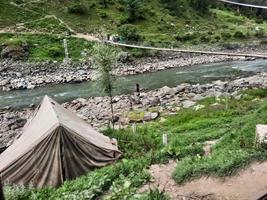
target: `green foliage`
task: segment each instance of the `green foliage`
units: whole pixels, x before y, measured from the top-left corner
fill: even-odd
[[[58,47],[56,46],[52,46],[54,47],[50,47],[48,50],[48,52],[49,56],[55,59],[59,57],[63,57],[64,56],[64,52],[63,48]]]
[[[101,43],[102,44],[97,44],[93,46],[93,52],[94,64],[95,64],[98,75],[98,80],[103,91],[109,96],[110,100],[110,107],[112,115],[112,117],[111,121],[114,127],[114,122],[113,99],[113,95],[114,83],[116,79],[116,75],[115,75],[114,71],[116,67],[117,57],[116,51],[112,48]]]
[[[230,33],[226,32],[222,32],[221,34],[221,38],[225,40],[229,40],[232,36]]]
[[[240,31],[236,31],[233,36],[236,38],[238,38],[242,39],[246,38],[246,35],[242,32]]]
[[[195,10],[201,14],[205,14],[209,11],[208,9],[212,2],[212,0],[189,0],[189,5],[195,9]]]
[[[64,34],[69,32],[68,28],[58,20],[56,19],[52,16],[48,16],[39,20],[30,21],[30,22],[24,24],[24,26],[28,29],[33,30],[37,30],[40,32],[54,33],[59,34]]]
[[[249,89],[245,91],[244,94],[244,98],[247,100],[252,100],[256,98],[266,98],[267,96],[267,89]]]
[[[30,48],[29,56],[29,60],[62,60],[64,57],[63,41],[63,37],[56,36],[50,35],[45,35],[37,34],[39,35],[25,34],[20,35],[14,34],[0,34],[0,47],[2,44],[11,45],[16,45],[27,44]],[[92,49],[94,42],[90,42],[83,40],[75,38],[67,38],[69,51],[69,56],[72,60],[76,61],[82,59],[81,52],[82,50],[87,49],[88,51]],[[54,53],[56,50],[56,56]]]
[[[186,3],[185,2],[180,0],[181,1],[173,0],[161,0],[161,1],[165,7],[171,11],[171,15],[175,16],[179,16],[179,18],[182,14],[183,16],[184,8],[186,7]]]
[[[256,31],[255,36],[259,38],[263,38],[265,35],[265,31],[263,29],[259,29],[261,30]]]
[[[103,18],[107,18],[108,16],[108,14],[104,11],[100,11],[99,14],[100,17]]]
[[[138,36],[134,35],[134,40],[138,40],[159,47],[188,47],[194,45],[206,45],[222,45],[217,41],[226,41],[240,43],[243,45],[250,44],[252,40],[256,42],[263,40],[267,29],[266,23],[260,21],[256,24],[254,16],[252,19],[242,15],[237,15],[230,9],[224,9],[212,1],[188,0],[161,0],[157,1],[131,0],[121,0],[117,1],[105,0],[98,0],[88,1],[84,0],[74,1],[62,1],[58,0],[52,1],[35,1],[31,3],[27,0],[19,7],[12,5],[9,0],[0,0],[0,4],[5,8],[0,13],[0,28],[11,27],[20,32],[31,30],[32,31],[64,35],[69,31],[67,27],[53,16],[53,14],[70,26],[76,32],[92,33],[97,34],[100,32],[107,33],[118,33],[122,24],[134,23],[138,31]],[[36,59],[42,60],[46,57],[50,57],[48,53],[34,52],[38,48],[33,47],[31,58],[33,54]],[[79,60],[81,57],[80,53],[84,50],[76,46],[74,60]],[[238,31],[243,32],[247,40],[233,36]],[[233,33],[232,37],[225,37],[220,35],[224,32]],[[135,55],[141,56],[147,52],[135,51]],[[14,26],[20,23],[24,23],[24,25]],[[213,32],[212,36],[207,32]],[[244,33],[250,33],[249,37]],[[45,46],[42,49],[50,49]],[[104,28],[100,30],[99,26]],[[175,33],[179,30],[178,34]]]
[[[129,24],[125,24],[121,26],[120,26],[118,30],[118,33],[127,40],[130,41],[138,41],[140,38],[139,32],[137,27],[135,25]]]
[[[3,42],[2,45],[11,46],[16,46],[27,45],[27,41],[23,39],[19,38],[10,38],[10,39]]]
[[[105,8],[109,7],[108,6],[109,0],[99,0],[99,3]]]
[[[116,67],[117,56],[116,51],[112,48],[103,44],[97,44],[93,46],[93,55],[94,61],[98,74],[98,79],[101,86],[103,90],[107,95],[112,97],[113,86],[115,81],[115,75],[114,71]]]
[[[142,7],[144,2],[142,1],[144,0],[123,0],[123,1],[125,5],[125,10],[128,15],[128,21],[130,22],[134,22],[138,20],[138,19],[142,19],[143,18]]]
[[[211,175],[222,176],[231,175],[236,172],[240,168],[255,160],[267,159],[267,152],[264,150],[256,149],[254,145],[255,141],[255,128],[257,123],[266,123],[267,112],[266,105],[266,101],[262,102],[256,102],[252,103],[243,100],[239,104],[237,108],[232,107],[238,103],[231,102],[229,110],[233,113],[225,118],[230,120],[229,121],[221,120],[225,127],[229,127],[229,130],[225,129],[225,133],[221,135],[221,138],[217,144],[213,149],[211,156],[207,157],[189,157],[183,160],[177,167],[172,177],[179,183],[205,175]],[[253,92],[249,90],[244,93],[251,93],[251,96],[255,96],[264,97],[264,91],[260,90]],[[199,129],[198,132],[202,132],[205,129]],[[213,127],[218,126],[219,125],[213,125]]]
[[[171,199],[167,196],[166,195],[164,192],[165,191],[161,191],[158,189],[153,189],[155,190],[151,190],[146,194],[140,198],[138,199],[143,200],[169,200]]]
[[[195,39],[198,37],[198,33],[196,32],[188,32],[186,33],[180,32],[176,34],[175,38],[180,41],[187,41]]]
[[[86,5],[78,3],[76,4],[71,5],[67,8],[67,12],[70,14],[86,15],[88,12],[88,7],[87,9]]]

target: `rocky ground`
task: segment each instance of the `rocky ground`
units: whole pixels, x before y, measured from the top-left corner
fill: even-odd
[[[115,96],[113,100],[115,113],[115,128],[118,128],[127,126],[131,123],[140,123],[152,120],[157,118],[164,114],[173,114],[184,108],[202,109],[206,106],[200,104],[199,100],[208,97],[216,97],[218,98],[228,96],[231,98],[242,98],[238,91],[249,88],[267,88],[267,73],[262,73],[245,78],[242,78],[227,82],[217,81],[207,84],[200,85],[182,84],[173,88],[165,87],[155,90],[147,92],[141,92],[140,95],[136,94]],[[67,108],[73,111],[82,118],[84,119],[94,127],[98,129],[108,124],[111,118],[111,116],[108,97],[92,97],[87,99],[81,98],[62,104]],[[13,140],[21,133],[21,129],[33,111],[33,108],[26,108],[22,110],[4,110],[0,111],[0,149],[12,143]],[[160,120],[165,120],[162,116]]]
[[[75,62],[61,62],[63,63],[49,61],[45,62],[37,62],[33,63],[20,61],[6,60],[0,60],[0,91],[7,91],[17,89],[31,89],[50,84],[75,83],[93,80],[96,78],[94,69],[90,58],[88,61],[84,61],[79,63]],[[185,67],[194,65],[236,60],[247,59],[243,57],[220,56],[210,55],[180,54],[175,53],[171,54],[162,53],[155,56],[138,59],[133,59],[127,52],[122,52],[119,57],[120,61],[116,70],[116,73],[121,76],[145,73],[177,67]],[[264,46],[260,47],[254,47],[231,50],[233,52],[257,53],[261,54],[266,51],[267,47]]]

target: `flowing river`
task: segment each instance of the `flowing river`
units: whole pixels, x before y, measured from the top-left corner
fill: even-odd
[[[177,68],[171,69],[150,73],[124,77],[119,77],[115,84],[115,95],[130,93],[134,91],[136,83],[139,83],[141,87],[146,90],[151,90],[165,86],[173,87],[181,83],[199,83],[201,84],[210,82],[216,80],[230,80],[238,77],[251,75],[251,74],[263,71],[267,71],[267,60],[257,60],[253,61],[240,61],[221,63],[200,65],[186,68]],[[0,92],[0,109],[7,106],[14,107],[20,107],[27,106],[33,103],[37,104],[44,95],[48,95],[54,98],[59,102],[63,102],[75,99],[81,97],[99,96],[104,95],[97,83],[98,82],[84,82],[86,83],[74,84],[64,84],[40,87],[32,90],[18,90],[6,92]]]

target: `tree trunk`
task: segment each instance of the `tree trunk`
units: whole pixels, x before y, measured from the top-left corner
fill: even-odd
[[[110,95],[110,102],[111,116],[112,127],[114,130],[114,115],[113,102],[113,98],[111,94]]]

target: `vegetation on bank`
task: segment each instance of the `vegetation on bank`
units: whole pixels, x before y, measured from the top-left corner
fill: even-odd
[[[29,55],[28,59],[31,61],[38,61],[53,60],[62,61],[65,56],[63,43],[64,37],[63,36],[50,34],[51,35],[41,34],[14,34],[0,33],[0,44],[3,44],[0,47],[0,51],[7,46],[13,45],[14,46],[19,46],[23,43],[29,45]],[[76,61],[87,58],[90,54],[92,47],[95,43],[87,41],[82,39],[67,37],[67,40],[69,56],[72,60]]]
[[[232,175],[239,169],[246,166],[253,161],[258,160],[267,160],[267,154],[266,150],[255,147],[255,126],[258,124],[267,124],[267,89],[257,89],[244,91],[241,100],[224,98],[220,99],[208,98],[200,101],[199,103],[207,107],[196,111],[192,109],[183,109],[174,116],[161,116],[166,120],[160,120],[150,123],[137,125],[136,132],[130,127],[125,129],[117,130],[107,129],[105,134],[118,140],[119,148],[124,154],[124,158],[120,161],[113,165],[98,169],[72,181],[67,181],[64,185],[57,189],[44,189],[40,190],[25,188],[21,188],[5,187],[5,193],[8,200],[25,199],[118,199],[166,199],[168,198],[157,190],[153,190],[149,192],[140,194],[137,189],[150,180],[150,176],[147,170],[151,164],[167,162],[170,158],[179,160],[176,170],[173,173],[174,180],[178,183],[183,183],[190,180],[204,175],[223,176]],[[216,144],[213,148],[210,156],[204,156],[204,152],[203,148],[205,141],[218,140]],[[167,133],[169,142],[167,146],[162,145],[162,134]]]

